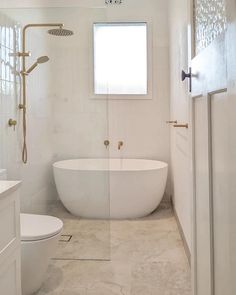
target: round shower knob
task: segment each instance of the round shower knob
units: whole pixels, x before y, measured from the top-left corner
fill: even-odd
[[[105,140],[104,143],[104,144],[107,149],[110,144],[110,141],[109,140]]]

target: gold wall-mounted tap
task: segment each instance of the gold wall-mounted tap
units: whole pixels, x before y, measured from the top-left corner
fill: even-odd
[[[110,141],[109,140],[105,140],[104,143],[105,147],[108,148],[110,144]]]

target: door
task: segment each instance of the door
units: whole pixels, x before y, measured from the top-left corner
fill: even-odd
[[[236,123],[236,47],[235,42],[236,38],[236,13],[235,0],[221,0],[213,1],[195,0],[194,11],[195,35],[195,56],[192,61],[192,108],[194,160],[194,199],[193,206],[194,220],[193,224],[194,240],[193,262],[194,286],[194,295],[234,295],[236,288],[235,278],[236,274],[236,261],[235,257],[236,241],[236,216],[235,212],[236,206],[235,194],[236,190],[236,135],[235,131]]]

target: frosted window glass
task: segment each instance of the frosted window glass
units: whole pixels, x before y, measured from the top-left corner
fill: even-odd
[[[212,43],[221,33],[225,31],[227,26],[226,7],[226,0],[194,0],[194,7],[195,29],[195,38],[196,54],[200,53],[204,49]]]
[[[112,23],[100,24],[94,24],[94,88],[95,94],[116,95],[147,95],[147,23]]]

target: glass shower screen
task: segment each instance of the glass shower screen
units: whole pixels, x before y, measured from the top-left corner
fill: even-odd
[[[110,260],[110,208],[109,185],[109,147],[108,124],[108,107],[106,99],[100,100],[92,100],[93,70],[93,23],[106,21],[106,8],[80,7],[71,8],[41,8],[19,9],[1,9],[1,41],[6,38],[6,26],[9,21],[20,28],[18,39],[11,35],[12,41],[22,47],[21,40],[22,28],[28,24],[63,23],[66,29],[73,31],[73,36],[55,36],[48,34],[49,27],[28,28],[26,34],[26,50],[31,52],[31,56],[27,57],[26,61],[28,69],[40,56],[49,56],[49,61],[34,69],[27,77],[27,131],[28,161],[27,165],[21,164],[22,128],[22,112],[17,107],[21,101],[21,91],[20,82],[13,81],[10,85],[15,88],[15,93],[10,93],[1,99],[8,101],[2,106],[13,105],[7,109],[9,118],[17,119],[18,124],[15,132],[9,133],[9,129],[4,130],[5,124],[0,125],[5,136],[1,144],[1,149],[6,153],[4,165],[8,172],[8,179],[21,179],[23,183],[21,194],[21,211],[25,213],[50,215],[60,218],[65,225],[56,251],[53,258],[57,260]],[[17,141],[17,158],[7,154],[12,150],[7,148],[13,142],[12,138]],[[16,64],[20,64],[20,57],[13,53]],[[2,87],[8,83],[8,81],[2,81]],[[18,76],[20,76],[19,68],[16,68]],[[1,51],[2,59],[5,51]]]

